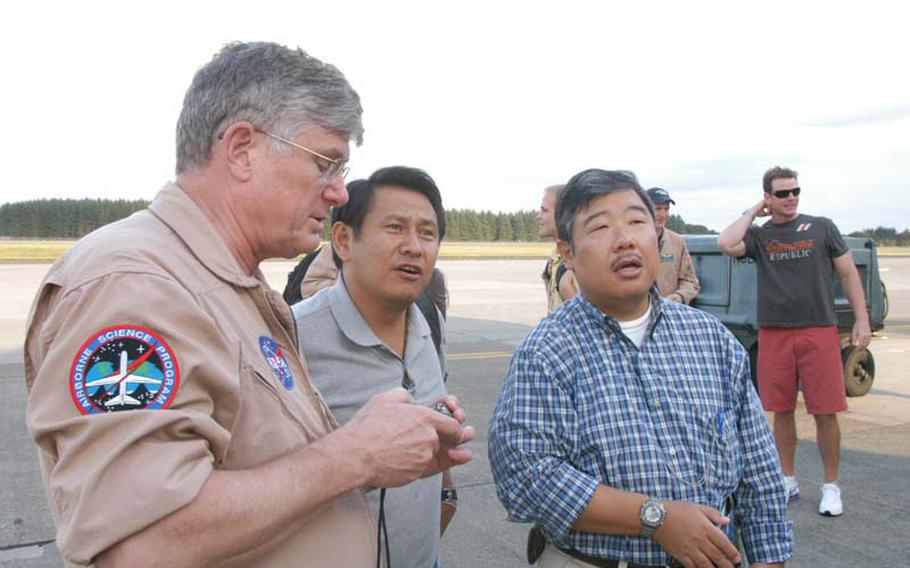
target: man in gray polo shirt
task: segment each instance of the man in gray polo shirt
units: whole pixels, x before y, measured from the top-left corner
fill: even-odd
[[[414,302],[430,281],[446,222],[438,188],[427,173],[407,166],[378,169],[366,182],[350,188],[350,201],[336,212],[331,236],[335,262],[342,274],[336,283],[293,307],[299,333],[300,346],[315,383],[339,422],[345,424],[372,395],[400,385],[408,390],[416,403],[433,405],[445,395],[443,347],[437,350],[428,323]],[[439,538],[454,510],[455,498],[447,472],[386,491],[383,507],[392,567],[430,568],[439,565]],[[380,491],[374,491],[370,496],[374,511],[379,511]]]

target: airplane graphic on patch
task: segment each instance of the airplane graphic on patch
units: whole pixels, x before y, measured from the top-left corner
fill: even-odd
[[[176,395],[180,380],[180,368],[178,360],[170,346],[153,330],[133,324],[119,324],[106,327],[92,333],[75,353],[69,375],[68,385],[72,399],[79,413],[85,415],[132,410],[159,410],[168,408]]]
[[[155,351],[149,350],[129,365],[127,350],[120,351],[119,372],[102,378],[85,382],[87,388],[102,387],[109,385],[117,385],[119,390],[117,395],[104,402],[105,407],[132,405],[130,406],[139,406],[144,403],[127,394],[128,384],[140,384],[161,385],[162,381],[157,379],[135,375],[136,369]]]

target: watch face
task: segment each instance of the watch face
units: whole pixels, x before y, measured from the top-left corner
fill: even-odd
[[[645,503],[645,507],[641,514],[642,521],[651,525],[658,525],[663,520],[664,516],[663,506],[662,508],[659,503],[652,503]]]
[[[660,509],[656,506],[652,505],[648,505],[645,509],[643,514],[644,520],[650,523],[656,523],[660,521],[661,517],[661,513]]]

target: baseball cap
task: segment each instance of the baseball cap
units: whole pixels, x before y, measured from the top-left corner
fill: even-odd
[[[655,205],[668,202],[674,205],[676,204],[674,200],[672,200],[669,194],[665,189],[658,187],[654,187],[647,190],[647,194],[651,200]]]

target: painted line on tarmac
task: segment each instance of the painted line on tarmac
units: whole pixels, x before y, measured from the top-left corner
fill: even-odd
[[[472,360],[491,359],[512,357],[512,351],[502,351],[500,352],[486,352],[464,353],[446,354],[446,360]]]
[[[0,547],[0,562],[6,563],[6,561],[39,558],[44,555],[44,547],[56,541],[53,540],[45,540],[25,544]]]

